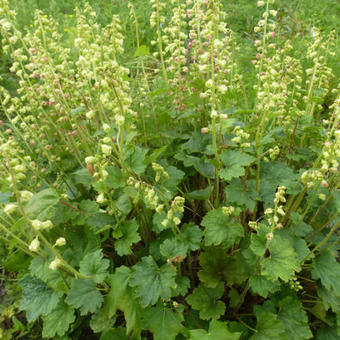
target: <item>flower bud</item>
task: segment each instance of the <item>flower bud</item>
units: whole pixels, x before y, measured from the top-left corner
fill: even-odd
[[[327,188],[329,185],[327,181],[323,180],[321,183],[321,185],[323,188]]]
[[[38,238],[36,238],[30,243],[29,248],[29,250],[33,252],[37,252],[37,249],[38,251],[40,244],[40,240],[39,242]]]
[[[106,199],[103,193],[102,193],[98,195],[97,200],[96,198],[97,203],[102,204],[106,202]]]
[[[217,118],[218,115],[216,110],[212,110],[211,115],[211,117],[212,119]]]
[[[13,203],[8,203],[10,204],[6,204],[4,208],[4,212],[9,215],[10,214],[11,214],[17,210],[17,205]]]
[[[275,235],[271,232],[266,235],[266,236],[269,241],[273,240],[274,236]]]
[[[319,195],[319,199],[323,201],[327,200],[326,199],[326,195],[321,193]]]
[[[51,270],[55,270],[60,266],[61,262],[61,260],[60,259],[56,257],[55,260],[54,260],[50,263],[49,267]]]
[[[55,243],[55,246],[64,246],[66,243],[66,239],[62,237],[61,237],[57,239]]]
[[[110,126],[108,124],[104,123],[103,126],[103,128],[104,132],[108,133],[110,130]]]

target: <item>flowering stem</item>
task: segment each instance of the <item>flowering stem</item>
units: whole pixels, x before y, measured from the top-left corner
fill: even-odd
[[[166,86],[167,91],[169,91],[168,84],[168,79],[166,70],[165,65],[163,53],[162,40],[161,33],[160,20],[159,1],[160,0],[157,0],[156,14],[157,16],[157,32],[159,51],[161,60],[161,64],[163,75],[163,76]]]
[[[35,229],[32,225],[32,223],[23,208],[20,197],[17,187],[16,180],[11,168],[10,163],[8,156],[7,155],[7,160],[8,166],[12,181],[16,197],[20,211],[27,222],[33,229],[37,235],[45,244],[49,249],[60,261],[62,265],[77,277],[78,277],[86,279],[91,279],[91,277],[83,275],[76,270],[66,262],[50,243],[39,230]]]
[[[318,192],[318,190],[320,186],[321,182],[319,180],[318,183],[315,188],[311,199],[310,200],[302,216],[301,217],[300,221],[295,228],[292,233],[292,236],[294,236],[301,225],[305,217],[309,211],[310,208],[315,199]]]
[[[301,262],[302,263],[303,263],[314,253],[324,245],[326,244],[332,235],[335,230],[340,227],[340,222],[339,222],[337,223],[336,223],[324,239],[314,248],[309,252]]]

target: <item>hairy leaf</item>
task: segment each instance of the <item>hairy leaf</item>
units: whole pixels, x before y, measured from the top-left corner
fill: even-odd
[[[86,254],[84,258],[80,263],[80,268],[79,270],[81,274],[92,277],[95,283],[102,283],[105,279],[108,274],[107,270],[109,266],[109,260],[107,259],[103,259],[103,255],[101,249],[96,250],[96,251]]]
[[[57,306],[52,312],[47,315],[43,317],[43,328],[42,333],[43,337],[53,338],[57,335],[61,337],[66,333],[69,328],[69,325],[75,321],[74,309],[63,302],[59,302]]]
[[[228,272],[228,266],[231,260],[231,256],[227,255],[226,251],[221,248],[213,247],[209,247],[208,249],[200,254],[200,264],[203,269],[197,273],[201,281],[209,288],[215,288],[219,283],[227,278]]]
[[[134,218],[133,220],[129,220],[122,223],[119,227],[119,229],[122,233],[122,237],[115,241],[115,248],[118,254],[118,255],[122,256],[124,255],[128,255],[132,253],[130,247],[135,243],[139,242],[141,238],[138,232],[139,227],[137,222]]]
[[[306,313],[303,309],[300,301],[290,296],[288,296],[279,302],[280,309],[279,312],[278,317],[284,324],[286,328],[286,333],[289,339],[294,340],[310,339],[313,336],[309,328],[308,323],[308,319]]]
[[[249,282],[250,288],[252,292],[252,293],[257,294],[263,297],[268,297],[269,293],[273,293],[279,289],[280,285],[279,281],[271,281],[266,278],[266,277],[259,275],[254,275],[250,277]]]
[[[111,289],[104,304],[104,312],[108,314],[109,317],[111,317],[115,314],[117,309],[123,311],[126,322],[127,332],[129,333],[133,330],[137,333],[141,333],[141,309],[140,305],[139,300],[136,296],[133,289],[127,285],[129,281],[131,276],[131,271],[129,267],[122,266],[117,268],[114,274],[110,278],[110,285]]]
[[[278,319],[277,315],[273,313],[265,311],[262,307],[258,307],[260,308],[255,308],[255,313],[257,321],[256,328],[257,332],[249,339],[254,340],[265,340],[282,339],[289,340],[285,336],[285,327],[282,321]]]
[[[122,327],[117,327],[119,328],[112,329],[105,332],[101,335],[100,340],[129,340],[128,336],[126,334],[126,329]]]
[[[117,189],[123,187],[125,183],[124,182],[122,178],[122,175],[121,170],[113,166],[110,166],[106,168],[108,175],[105,180],[105,182],[108,187],[108,188]]]
[[[25,207],[25,211],[28,216],[32,219],[38,219],[44,221],[52,218],[56,210],[56,207],[59,201],[58,195],[55,189],[51,188],[40,191],[33,195],[31,199],[26,203]]]
[[[250,165],[255,159],[254,157],[247,154],[241,151],[235,150],[228,150],[222,152],[220,157],[222,162],[226,167],[220,171],[220,177],[225,180],[229,181],[233,178],[242,176],[246,173],[244,167]]]
[[[171,289],[176,287],[175,279],[176,271],[168,264],[164,264],[163,266],[159,267],[152,257],[153,256],[147,256],[143,257],[141,262],[134,266],[134,272],[131,278],[130,285],[137,288],[138,295],[141,299],[142,306],[145,307],[151,304],[155,304],[160,297],[166,300],[170,298],[171,294]]]
[[[252,211],[255,206],[257,194],[255,189],[256,183],[255,185],[255,180],[247,180],[247,184],[245,188],[242,180],[238,178],[234,178],[226,188],[225,191],[228,201],[239,206],[244,206]]]
[[[227,340],[236,340],[240,339],[241,333],[239,332],[231,332],[228,328],[225,322],[214,320],[212,320],[209,325],[209,329],[208,332],[202,329],[197,329],[193,330],[189,330],[190,336],[189,340],[216,340],[220,339]]]
[[[322,253],[313,260],[312,279],[319,279],[324,287],[329,290],[333,290],[336,295],[340,297],[340,263],[338,263],[336,259],[331,252],[327,251]]]
[[[52,260],[50,259],[44,258],[40,256],[36,256],[32,259],[29,269],[30,267],[31,274],[43,281],[51,288],[58,291],[62,291],[66,293],[68,289],[63,279],[58,271],[54,271],[49,268],[49,265]]]
[[[222,244],[229,249],[233,244],[238,243],[243,236],[244,232],[242,226],[238,223],[232,222],[230,218],[224,214],[223,215],[222,209],[216,209],[208,212],[204,217],[201,223],[201,225],[205,227],[204,233],[205,237],[205,244],[209,246],[210,245],[217,245]]]
[[[201,240],[203,235],[203,231],[196,225],[192,224],[185,224],[181,229],[181,231],[189,250],[194,251],[200,248]]]
[[[270,280],[274,281],[280,278],[284,281],[289,281],[294,275],[295,271],[299,272],[301,268],[298,262],[298,258],[296,253],[294,249],[291,245],[289,241],[281,237],[282,236],[275,235],[274,239],[270,242],[269,247],[270,255],[262,261],[261,266],[263,276],[264,275]]]
[[[65,301],[70,305],[76,308],[80,308],[80,314],[85,315],[90,312],[92,313],[99,309],[103,302],[103,297],[97,289],[95,284],[93,281],[85,279],[77,279],[72,282],[71,288],[67,297]]]
[[[192,307],[192,308],[200,311],[199,314],[201,319],[206,320],[213,318],[214,319],[224,314],[225,310],[225,305],[222,301],[218,301],[219,298],[221,298],[224,292],[224,288],[223,284],[219,284],[214,288],[208,288],[201,284],[198,287],[194,289],[193,293],[187,297],[187,301]]]
[[[185,333],[186,330],[182,323],[184,319],[181,312],[177,312],[175,313],[169,308],[163,306],[161,307],[153,307],[144,312],[143,319],[144,327],[152,332],[154,336],[154,340],[174,340],[179,333]]]
[[[180,255],[184,260],[187,254],[188,248],[184,241],[177,239],[173,238],[169,238],[164,241],[160,246],[160,252],[166,259],[174,258]]]
[[[40,316],[50,314],[57,305],[63,293],[54,291],[50,288],[42,281],[34,277],[25,274],[24,279],[20,280],[20,285],[22,289],[22,297],[19,303],[20,309],[26,311],[26,316],[28,321],[31,322],[35,321]]]

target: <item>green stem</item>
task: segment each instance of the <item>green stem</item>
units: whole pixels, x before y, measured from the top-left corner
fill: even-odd
[[[335,230],[340,227],[340,222],[339,222],[337,223],[336,223],[327,235],[314,249],[309,252],[301,262],[300,264],[304,263],[308,258],[324,245],[326,244],[332,235]]]

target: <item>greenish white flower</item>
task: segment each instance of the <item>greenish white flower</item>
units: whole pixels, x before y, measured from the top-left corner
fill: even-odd
[[[55,246],[64,246],[66,243],[66,239],[63,237],[61,237],[57,239],[55,243]]]
[[[55,270],[60,266],[61,262],[61,260],[60,259],[56,257],[50,264],[49,267],[51,270]]]
[[[4,212],[9,215],[10,214],[11,214],[17,210],[17,205],[13,203],[8,203],[10,204],[6,204],[4,208]]]
[[[38,251],[40,244],[40,240],[39,242],[38,238],[36,238],[30,243],[29,248],[29,250],[33,252],[37,252],[37,249]]]

